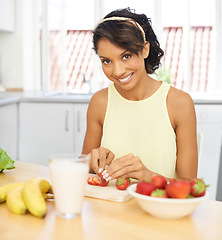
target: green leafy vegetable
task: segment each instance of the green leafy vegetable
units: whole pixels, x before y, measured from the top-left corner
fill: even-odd
[[[3,170],[7,169],[11,169],[15,168],[14,163],[15,161],[12,160],[3,149],[0,148],[0,173],[4,171]]]

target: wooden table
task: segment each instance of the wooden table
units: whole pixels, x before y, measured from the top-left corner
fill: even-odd
[[[37,218],[30,214],[22,215],[17,215],[10,212],[5,203],[0,204],[0,239],[3,240],[27,240],[25,239],[34,240],[67,240],[72,239],[83,240],[132,240],[148,239],[167,240],[222,240],[222,202],[207,200],[201,203],[192,215],[181,219],[173,220],[166,220],[153,217],[141,210],[141,209],[134,198],[124,203],[120,203],[97,199],[85,197],[83,206],[82,215],[74,219],[61,219],[56,215],[53,201],[47,203],[47,216],[43,219]],[[16,182],[25,181],[34,176],[41,176],[49,180],[49,170],[47,167],[16,161],[14,170],[4,171],[0,176],[0,185],[12,182]]]

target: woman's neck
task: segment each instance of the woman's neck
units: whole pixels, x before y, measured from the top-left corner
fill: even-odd
[[[133,88],[129,90],[124,90],[120,88],[121,87],[115,85],[116,90],[118,91],[121,96],[128,100],[135,101],[139,101],[147,98],[153,95],[161,85],[161,82],[158,81],[152,78],[148,75],[147,75],[146,79],[137,83],[137,85]]]

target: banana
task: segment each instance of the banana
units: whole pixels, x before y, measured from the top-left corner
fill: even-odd
[[[15,187],[20,186],[25,184],[23,183],[19,182],[21,183],[13,183],[4,185],[0,187],[0,203],[2,203],[6,201],[6,199],[8,191]]]
[[[10,211],[16,214],[24,214],[28,212],[27,209],[26,205],[23,199],[22,195],[24,187],[25,186],[19,186],[12,188],[9,192],[8,190],[6,201],[7,206]]]
[[[29,212],[35,216],[42,218],[46,215],[47,208],[46,207],[46,202],[43,194],[48,192],[51,188],[51,187],[50,183],[46,180],[40,177],[35,177],[30,179],[26,182],[25,183],[23,191],[23,198]]]

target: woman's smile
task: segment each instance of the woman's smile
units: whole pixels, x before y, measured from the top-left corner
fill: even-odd
[[[118,81],[125,84],[129,82],[133,77],[134,73],[129,74],[128,76],[119,78],[116,78]]]

